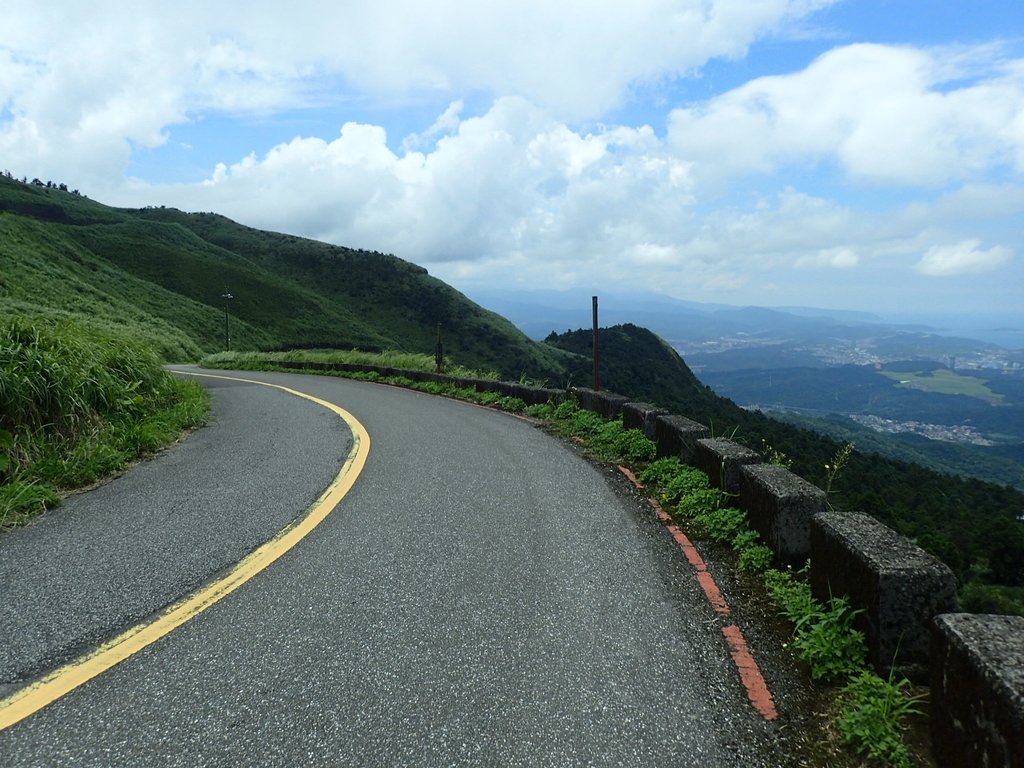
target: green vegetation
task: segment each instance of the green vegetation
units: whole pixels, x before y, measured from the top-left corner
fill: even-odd
[[[607,420],[590,411],[579,408],[575,402],[568,400],[556,406],[552,405],[535,406],[527,409],[527,415],[551,421],[551,430],[562,437],[581,439],[595,457],[603,461],[631,463],[650,461],[655,457],[656,445],[638,430],[625,428],[621,419]]]
[[[911,761],[902,735],[909,717],[922,715],[917,706],[922,697],[910,695],[911,683],[904,678],[884,680],[867,667],[864,635],[851,627],[857,612],[852,610],[847,599],[832,597],[825,606],[813,597],[809,586],[790,571],[769,570],[764,577],[768,592],[794,627],[794,647],[810,668],[813,679],[842,684],[838,722],[841,740],[858,754],[868,757],[882,765],[898,768],[910,768]]]
[[[630,324],[602,330],[602,380],[608,389],[642,401],[655,403],[706,424],[714,424],[718,433],[734,433],[734,440],[760,452],[767,446],[777,458],[790,464],[792,471],[822,488],[829,486],[829,503],[836,508],[866,512],[919,544],[951,567],[963,589],[963,605],[970,608],[997,593],[1006,612],[1024,614],[1024,603],[1015,589],[1024,583],[1024,493],[1010,487],[938,473],[912,463],[890,459],[862,450],[852,451],[845,460],[841,479],[827,476],[845,444],[807,429],[802,429],[741,408],[702,385],[673,350],[650,332]],[[591,332],[582,330],[548,337],[547,343],[581,355],[589,349]],[[978,402],[981,407],[998,411],[987,404]],[[972,583],[987,589],[969,589]],[[575,373],[582,379],[584,368]],[[807,396],[822,397],[820,391]]]
[[[426,354],[388,350],[381,352],[371,352],[359,350],[295,350],[284,352],[220,352],[204,356],[199,363],[208,368],[247,370],[278,369],[283,362],[317,363],[339,363],[371,366],[418,371],[434,371],[436,366],[434,357]],[[445,362],[444,372],[454,377],[496,380],[500,377],[496,372],[471,369]]]
[[[855,447],[853,443],[848,443],[839,448],[832,460],[825,465],[825,483],[823,488],[828,506],[832,508],[830,498],[833,492],[834,485],[848,463]]]
[[[590,381],[590,330],[550,336],[544,345],[531,342],[510,324],[402,259],[244,227],[214,213],[191,214],[164,208],[130,210],[109,208],[59,186],[25,184],[0,175],[0,312],[57,324],[71,318],[92,334],[136,338],[154,349],[161,360],[193,360],[224,348],[226,291],[235,297],[229,303],[232,349],[271,352],[282,348],[390,350],[432,355],[440,322],[446,353],[469,369],[497,370],[503,377],[521,380],[525,375],[557,384]],[[840,483],[831,483],[829,500],[836,508],[863,510],[914,540],[949,564],[965,587],[965,597],[991,602],[991,590],[1024,613],[1024,605],[1013,590],[1024,582],[1024,494],[1004,486],[946,476],[906,462],[884,459],[858,438]],[[764,442],[791,462],[793,471],[820,486],[829,485],[827,468],[842,444],[820,435],[735,406],[701,384],[665,341],[631,324],[602,330],[602,372],[605,387],[643,401],[653,402],[717,428],[756,450]],[[894,409],[912,407],[923,422],[950,402],[967,402],[978,425],[1008,425],[1020,408],[962,396],[896,388],[884,375],[850,366],[838,369],[793,369],[790,381],[806,406],[838,397],[859,398]],[[1008,402],[1020,399],[1012,381],[991,379],[983,383]],[[1020,445],[1000,444],[1008,466],[1021,466]],[[966,591],[971,583],[992,589]]]
[[[0,530],[17,526],[58,501],[60,492],[88,485],[177,439],[183,430],[203,422],[208,409],[208,397],[198,384],[177,381],[163,370],[155,353],[136,341],[99,332],[68,321],[59,323],[16,317],[0,325]]]
[[[812,597],[809,585],[804,581],[796,579],[791,571],[769,570],[765,576],[765,585],[769,594],[794,626],[794,645],[802,659],[808,664],[813,679],[828,682],[842,680],[865,669],[867,650],[863,633],[853,629],[853,622],[858,612],[851,609],[846,597],[831,597],[826,605]]]
[[[746,573],[761,573],[771,565],[773,558],[771,550],[760,542],[758,534],[749,528],[747,517],[743,511],[728,506],[729,495],[712,487],[707,476],[699,470],[682,464],[677,458],[669,457],[652,462],[639,473],[639,480],[654,490],[658,498],[673,515],[693,523],[704,536],[716,542],[729,544],[738,554],[738,567]]]
[[[912,716],[919,716],[923,714],[918,705],[924,697],[911,695],[909,681],[903,679],[893,682],[892,678],[884,680],[871,671],[865,670],[851,679],[841,693],[844,704],[838,723],[843,743],[852,746],[858,754],[894,768],[910,768],[912,763],[902,735],[907,719]]]
[[[0,174],[0,313],[50,319],[72,318],[101,331],[136,337],[153,347],[164,360],[185,362],[225,348],[225,293],[235,297],[228,302],[231,348],[266,351],[291,348],[388,349],[433,354],[440,324],[446,352],[465,366],[499,371],[506,377],[530,376],[563,380],[570,354],[531,341],[506,320],[479,307],[417,266],[390,255],[334,246],[297,237],[248,228],[212,213],[191,214],[166,208],[114,209],[60,188],[26,184]]]
[[[899,386],[950,395],[961,395],[981,399],[996,405],[1004,401],[1004,396],[993,392],[982,379],[972,376],[961,375],[952,370],[940,368],[923,372],[882,371],[881,375],[896,381]]]
[[[862,450],[902,461],[912,462],[943,472],[979,479],[1024,490],[1024,375],[1009,373],[951,370],[930,361],[913,360],[886,364],[881,371],[871,366],[768,368],[703,373],[701,377],[717,391],[741,403],[756,403],[780,420],[829,435],[838,440],[855,442]],[[930,429],[928,437],[912,432],[876,432],[841,414],[875,417],[904,425],[941,425]],[[967,442],[961,430],[959,442],[953,442],[958,426],[970,425],[975,435],[991,444]],[[951,439],[929,439],[946,436]]]
[[[972,478],[1024,491],[1024,447],[1007,444],[980,446],[935,440],[913,433],[883,433],[859,424],[850,418],[842,415],[812,416],[787,412],[772,412],[773,418],[801,429],[813,431],[838,441],[855,443],[862,452],[879,454],[885,458],[905,463],[912,463],[939,473],[955,475],[965,479]]]

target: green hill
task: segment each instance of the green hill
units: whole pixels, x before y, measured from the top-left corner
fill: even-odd
[[[73,317],[85,324],[139,337],[153,346],[165,360],[188,360],[224,348],[224,293],[230,293],[232,348],[258,350],[323,347],[432,353],[438,324],[442,324],[446,351],[460,365],[496,370],[513,379],[525,375],[586,386],[590,380],[590,330],[549,336],[544,343],[533,342],[503,318],[476,305],[420,267],[386,254],[356,250],[249,228],[212,213],[191,214],[165,208],[119,209],[102,205],[60,186],[26,183],[0,175],[0,314],[50,318]],[[1007,487],[950,476],[867,452],[857,452],[844,472],[831,500],[838,506],[868,512],[942,557],[962,579],[1012,586],[1024,580],[1024,495]],[[606,389],[659,404],[707,424],[717,436],[730,436],[761,451],[766,445],[792,458],[794,472],[824,486],[824,468],[841,446],[836,441],[741,408],[704,386],[666,343],[645,329],[625,324],[602,331],[602,382]]]
[[[1024,584],[1024,494],[1010,487],[936,472],[912,463],[884,458],[876,453],[856,450],[834,487],[830,500],[836,507],[866,512],[919,543],[949,564],[962,581],[973,580],[1012,587]],[[793,471],[821,487],[826,487],[825,465],[832,461],[842,444],[826,436],[767,417],[759,411],[747,411],[703,385],[671,347],[648,330],[629,324],[601,330],[602,387],[636,399],[656,403],[707,425],[715,435],[729,437],[761,452],[766,445],[790,458]],[[590,354],[593,333],[588,329],[547,336],[546,343],[582,355]],[[573,373],[576,382],[589,382],[590,370],[578,364]]]
[[[319,347],[432,352],[440,323],[447,353],[461,365],[498,370],[507,376],[562,377],[566,354],[532,341],[503,318],[480,307],[418,266],[386,254],[361,251],[246,227],[213,213],[192,214],[165,208],[125,209],[110,208],[62,188],[22,182],[0,175],[0,312],[52,317],[75,316],[93,324],[127,330],[149,341],[166,360],[186,360],[224,348],[224,293],[234,296],[229,305],[232,348],[261,350]]]

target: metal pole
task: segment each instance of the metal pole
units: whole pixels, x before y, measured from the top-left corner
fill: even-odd
[[[444,352],[441,333],[441,323],[437,323],[437,340],[435,350],[435,357],[436,373],[443,373],[444,363]]]
[[[225,300],[224,308],[225,326],[225,350],[229,352],[231,347],[230,342],[230,331],[228,302],[235,297],[229,293],[225,293],[220,296]]]
[[[600,391],[600,358],[598,314],[598,297],[594,295],[592,299],[593,313],[593,387],[595,391]]]

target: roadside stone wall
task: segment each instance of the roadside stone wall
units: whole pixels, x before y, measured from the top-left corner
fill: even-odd
[[[877,671],[884,676],[892,669],[919,683],[927,682],[929,663],[930,625],[935,616],[957,610],[955,576],[946,565],[910,541],[869,516],[860,513],[827,511],[816,515],[811,522],[810,548],[811,552],[810,582],[814,596],[823,602],[833,596],[848,595],[852,604],[864,611],[856,618],[856,624],[866,635],[870,660]]]
[[[706,426],[648,403],[633,403],[621,395],[580,388],[565,390],[534,388],[515,383],[451,377],[445,374],[352,364],[294,363],[280,365],[293,369],[360,371],[444,383],[517,397],[529,404],[559,403],[568,398],[607,418],[622,418],[625,427],[640,429],[656,443],[658,457],[672,456],[707,473],[712,483],[730,493],[780,562],[800,566],[810,557],[812,590],[819,599],[827,600],[829,595],[849,595],[853,608],[862,610],[871,661],[884,677],[892,666],[915,679],[922,679],[927,668],[932,691],[931,723],[935,753],[942,765],[1024,768],[1024,618],[946,613],[955,610],[955,585],[950,570],[905,538],[865,514],[828,512],[824,491],[782,467],[764,463],[759,454],[727,440],[711,438]]]
[[[762,457],[755,451],[724,438],[707,438],[697,440],[695,451],[695,466],[709,476],[712,485],[733,496],[739,496],[743,479],[742,466],[762,463]]]
[[[1024,617],[962,614],[940,615],[932,626],[931,673],[931,727],[934,752],[941,764],[969,768],[1024,768]]]
[[[823,491],[780,465],[759,463],[740,465],[738,506],[746,511],[751,526],[774,552],[778,563],[801,568],[811,554],[810,531],[812,518],[825,510],[825,495]]]
[[[696,457],[696,448],[698,440],[709,437],[709,431],[707,427],[683,416],[671,414],[662,414],[655,417],[655,439],[658,457],[674,457],[689,465],[695,465]]]

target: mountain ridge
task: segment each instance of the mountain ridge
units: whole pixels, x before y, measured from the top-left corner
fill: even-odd
[[[155,343],[167,358],[189,359],[224,346],[225,292],[235,296],[227,306],[235,347],[259,349],[324,345],[432,352],[439,320],[447,352],[460,364],[497,370],[508,378],[541,377],[555,384],[587,385],[590,374],[590,329],[549,334],[544,344],[532,341],[505,319],[477,305],[418,266],[389,255],[351,249],[246,227],[214,213],[187,213],[169,208],[114,209],[58,188],[39,187],[0,177],[0,311],[112,325]],[[1024,496],[1011,489],[940,475],[917,466],[855,453],[834,493],[835,502],[865,511],[919,542],[951,565],[960,578],[1013,586],[1024,574],[1024,532],[1016,518],[1024,515]],[[731,436],[759,451],[766,446],[792,457],[794,471],[821,486],[824,467],[841,444],[741,408],[703,385],[668,341],[652,331],[630,322],[601,329],[603,386],[639,400],[651,401],[708,425],[716,435]]]
[[[213,213],[189,213],[167,208],[122,209],[106,206],[59,187],[24,183],[0,174],[0,309],[59,318],[71,317],[140,333],[167,359],[188,360],[225,347],[228,324],[235,348],[268,349],[323,346],[374,350],[389,349],[433,353],[439,329],[447,351],[463,365],[498,370],[509,376],[562,376],[565,354],[531,341],[503,317],[476,304],[417,265],[391,255],[341,247],[284,234],[250,228]]]

